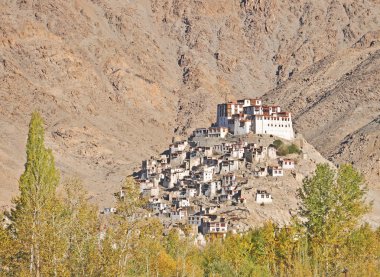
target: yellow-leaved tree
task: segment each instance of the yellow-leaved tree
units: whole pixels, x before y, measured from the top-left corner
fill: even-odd
[[[345,254],[348,240],[355,230],[359,220],[369,209],[370,205],[365,202],[365,197],[366,189],[363,176],[350,165],[341,165],[337,172],[327,164],[322,164],[317,166],[314,176],[309,177],[304,180],[303,185],[298,194],[301,201],[300,206],[300,215],[303,219],[303,223],[310,248],[310,254],[312,258],[312,266],[315,274],[326,275],[335,275],[343,271],[347,265]]]
[[[55,167],[54,158],[51,150],[46,148],[44,144],[44,126],[42,118],[38,112],[33,112],[29,126],[29,130],[26,150],[27,158],[26,156],[25,170],[19,180],[20,195],[14,201],[15,207],[11,212],[10,218],[12,222],[10,227],[15,238],[18,242],[17,257],[17,263],[19,275],[40,276],[44,273],[49,274],[58,275],[60,255],[62,239],[59,235],[59,223],[61,216],[61,207],[56,199],[55,192],[59,182],[59,172]]]

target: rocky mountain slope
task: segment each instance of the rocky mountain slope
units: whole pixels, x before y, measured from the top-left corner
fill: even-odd
[[[208,125],[215,119],[215,104],[233,98],[259,96],[270,90],[266,96],[273,102],[287,106],[296,116],[296,127],[326,156],[338,161],[360,161],[362,156],[353,154],[359,130],[373,130],[370,124],[379,114],[378,65],[378,39],[380,4],[377,0],[354,1],[338,0],[321,1],[235,0],[206,1],[150,0],[76,0],[72,1],[54,0],[34,1],[30,0],[6,1],[0,1],[0,206],[7,205],[17,190],[17,180],[23,169],[27,127],[31,111],[40,110],[46,119],[47,143],[52,148],[63,177],[77,176],[82,179],[95,201],[104,206],[111,201],[110,192],[118,188],[122,179],[143,159],[162,150],[174,135],[183,136],[193,128]],[[348,140],[346,150],[342,150],[341,142]],[[364,147],[374,142],[371,137],[369,143],[363,142]],[[344,131],[335,132],[341,124]]]
[[[275,102],[280,101],[289,109],[293,111],[296,130],[302,133],[324,156],[337,163],[351,162],[363,171],[372,186],[380,184],[380,163],[378,159],[380,152],[380,148],[377,142],[380,132],[379,124],[380,108],[380,31],[363,37],[360,42],[367,41],[363,46],[358,43],[351,48],[326,57],[308,68],[292,79],[282,84],[274,90],[267,93],[265,97]]]

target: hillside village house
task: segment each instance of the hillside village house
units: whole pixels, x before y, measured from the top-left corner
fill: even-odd
[[[193,136],[198,137],[211,137],[224,138],[227,136],[228,132],[228,128],[224,127],[212,127],[208,128],[200,128],[196,129],[193,133]]]
[[[252,171],[254,177],[266,177],[268,174],[267,167],[265,166],[257,166],[253,171],[253,173]]]
[[[204,218],[204,215],[202,215],[199,213],[192,215],[188,217],[188,224],[191,225],[195,225],[199,227],[200,227],[202,223],[202,219]]]
[[[181,221],[187,218],[187,211],[181,208],[177,208],[179,209],[175,209],[170,212],[170,215],[169,215],[172,221]]]
[[[280,166],[284,169],[294,169],[295,165],[295,164],[294,160],[290,159],[280,159],[279,162]]]
[[[223,218],[214,218],[216,219],[208,218],[202,218],[201,223],[201,228],[202,232],[204,235],[207,234],[222,235],[227,233],[228,228],[228,224],[225,219],[225,218],[221,217]]]
[[[265,190],[257,190],[255,201],[259,204],[271,204],[272,202],[272,197],[270,193],[269,193]]]
[[[270,176],[276,177],[280,177],[284,176],[284,169],[283,171],[282,167],[278,166],[268,166],[268,172]]]

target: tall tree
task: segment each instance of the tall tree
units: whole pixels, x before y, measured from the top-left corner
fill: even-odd
[[[99,245],[100,223],[98,216],[98,209],[87,201],[88,196],[80,181],[76,179],[70,179],[65,184],[65,196],[63,200],[63,206],[65,213],[64,219],[61,225],[61,237],[64,237],[65,241],[65,265],[72,276],[93,276],[99,274],[100,266],[99,267],[100,253]]]
[[[17,205],[10,215],[13,221],[12,228],[15,235],[22,245],[19,256],[23,258],[21,261],[27,260],[28,269],[25,268],[25,264],[21,263],[21,272],[25,273],[29,270],[29,275],[36,276],[41,276],[42,257],[41,254],[42,248],[41,246],[44,242],[42,230],[50,224],[48,220],[50,211],[55,201],[55,191],[59,181],[59,173],[55,167],[54,158],[51,150],[46,148],[44,144],[44,125],[42,117],[38,112],[34,112],[31,118],[26,149],[27,159],[24,172],[21,176],[19,182],[20,196],[13,201]]]
[[[305,179],[303,185],[298,194],[301,201],[300,206],[300,214],[304,221],[302,225],[305,227],[307,236],[310,243],[315,270],[319,274],[336,274],[343,269],[344,263],[343,250],[350,235],[354,230],[360,217],[368,211],[370,206],[366,204],[364,198],[366,190],[363,177],[350,165],[342,165],[337,172],[327,164],[318,165],[314,176]]]

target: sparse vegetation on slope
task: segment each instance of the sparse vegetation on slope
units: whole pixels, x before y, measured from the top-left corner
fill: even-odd
[[[289,154],[299,154],[302,152],[297,145],[293,143],[289,144],[284,143],[282,140],[278,139],[273,142],[273,145],[276,147],[278,155],[283,156],[285,156]]]
[[[346,271],[355,276],[376,276],[380,274],[380,229],[374,230],[366,224],[359,226],[359,220],[369,208],[365,201],[365,190],[363,177],[350,165],[343,165],[336,171],[328,165],[319,165],[314,175],[304,180],[302,188],[299,192],[300,208],[292,223],[284,227],[272,222],[241,235],[228,234],[227,238],[210,240],[204,248],[197,248],[186,227],[173,229],[165,237],[160,221],[150,217],[144,209],[144,200],[140,198],[136,185],[132,179],[127,179],[124,186],[125,195],[119,195],[117,213],[107,218],[101,218],[86,198],[86,194],[77,181],[68,181],[63,198],[56,195],[58,176],[51,153],[44,145],[43,122],[38,114],[33,114],[30,126],[27,148],[27,161],[24,172],[20,179],[21,196],[17,198],[15,210],[5,216],[9,219],[0,226],[0,276],[74,276],[254,276],[336,276]]]

